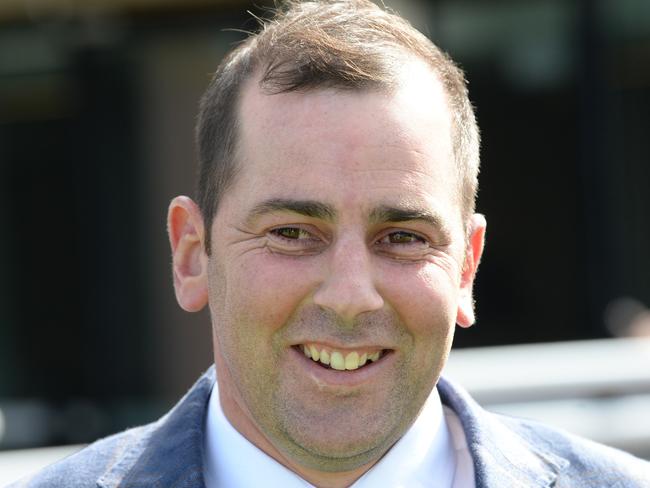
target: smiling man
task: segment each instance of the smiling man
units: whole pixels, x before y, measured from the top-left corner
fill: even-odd
[[[461,388],[441,378],[456,326],[469,327],[474,322],[472,286],[483,249],[486,221],[473,211],[477,187],[479,135],[462,72],[432,43],[403,20],[364,0],[292,3],[223,60],[202,100],[197,132],[201,167],[197,201],[179,196],[170,204],[168,226],[172,250],[174,284],[179,305],[189,312],[210,308],[215,364],[169,414],[157,422],[102,440],[32,480],[34,486],[114,486],[243,487],[264,485],[287,487],[515,487],[650,486],[648,464],[633,457],[527,421],[499,417],[483,411]]]
[[[443,87],[428,64],[403,52],[404,62],[391,75],[391,86],[344,90],[331,86],[275,93],[269,72],[261,83],[261,69],[255,69],[242,87],[238,105],[237,172],[220,202],[212,224],[204,225],[203,213],[189,198],[179,197],[171,203],[170,218],[177,296],[182,307],[193,312],[209,303],[213,324],[215,357],[220,405],[228,421],[252,443],[315,485],[347,486],[377,462],[410,427],[434,387],[450,350],[454,324],[472,324],[471,284],[482,248],[485,221],[476,215],[466,221],[454,156],[452,119]],[[210,232],[210,253],[205,252],[206,233]]]

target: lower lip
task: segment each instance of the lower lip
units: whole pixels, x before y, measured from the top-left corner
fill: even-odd
[[[382,356],[378,361],[369,363],[355,370],[337,370],[323,367],[318,363],[307,357],[295,347],[291,347],[290,352],[293,358],[299,362],[299,367],[305,371],[320,386],[351,387],[357,387],[371,382],[376,378],[381,375],[383,371],[390,367],[394,360],[394,355],[392,351],[385,351]]]

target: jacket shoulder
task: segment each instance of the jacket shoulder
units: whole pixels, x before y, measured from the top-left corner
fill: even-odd
[[[155,422],[102,439],[61,461],[46,468],[35,475],[20,481],[12,486],[29,488],[61,486],[76,488],[99,486],[105,488],[120,486],[186,486],[183,482],[193,482],[193,486],[200,486],[202,482],[202,457],[203,423],[208,399],[215,381],[215,371],[212,366],[170,411]]]
[[[133,462],[141,453],[151,432],[153,424],[149,424],[133,428],[117,434],[98,440],[79,451],[51,465],[32,475],[11,484],[8,488],[32,488],[62,486],[78,488],[87,487],[96,487],[98,478],[118,464]]]
[[[451,408],[460,419],[474,464],[477,487],[509,487],[602,488],[650,488],[650,463],[618,450],[585,439],[556,428],[535,421],[496,414],[483,409],[461,386],[446,378],[440,378],[438,389],[443,403]]]
[[[643,460],[623,451],[597,443],[556,428],[535,421],[515,418],[495,414],[501,421],[541,452],[550,452],[567,460],[569,464],[559,475],[557,481],[556,487],[586,487],[601,486],[625,488],[650,487],[650,462]]]

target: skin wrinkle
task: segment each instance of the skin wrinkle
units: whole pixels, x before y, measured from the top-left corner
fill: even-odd
[[[273,253],[278,252],[273,249],[268,237],[265,235],[253,235],[250,237],[244,238],[235,242],[238,244],[251,241],[252,240],[257,241],[254,246],[248,247],[241,251],[236,255],[239,257],[256,250],[264,251],[265,250]]]
[[[404,179],[409,182],[415,180],[415,176],[423,176],[427,177],[429,176],[426,172],[415,170],[407,172],[399,168],[380,168],[371,170],[376,173],[389,172],[404,172]],[[455,198],[454,202],[458,207],[460,213],[460,206],[462,202],[462,197],[455,182],[449,185],[454,188],[454,192]],[[449,179],[449,174],[442,174],[438,177],[444,181]],[[352,172],[359,172],[363,171],[368,172],[367,170],[358,169],[360,170],[348,169]],[[396,182],[403,178],[397,178],[391,178],[391,181]],[[427,157],[423,157],[422,161],[428,161]],[[419,151],[412,151],[418,154],[423,154]],[[375,189],[382,189],[381,186]],[[465,221],[462,225],[466,225]]]
[[[399,135],[400,143],[387,143],[382,146],[386,147],[399,149],[406,152],[418,155],[423,161],[427,161],[430,156],[420,149],[407,147],[410,144],[415,144],[418,142],[407,136],[403,136],[401,131]],[[462,211],[463,199],[462,187],[463,183],[460,178],[460,174],[454,172],[451,176],[454,181],[449,183],[453,186],[456,199],[455,202]],[[389,172],[399,171],[399,168],[391,168],[387,169],[374,169],[373,171],[381,172],[382,171],[391,171]],[[443,174],[442,178],[449,178],[450,174]],[[453,159],[454,157],[453,152],[447,156]],[[416,170],[412,173],[419,174],[423,173]],[[352,168],[350,171],[364,171],[362,170],[356,170]],[[468,224],[464,222],[465,227]],[[408,178],[413,176],[407,175]]]

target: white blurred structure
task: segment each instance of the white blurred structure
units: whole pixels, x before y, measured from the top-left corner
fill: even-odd
[[[602,443],[628,451],[650,460],[650,338],[630,338],[580,341],[453,350],[444,374],[466,387],[479,403],[491,411],[539,420]]]
[[[466,387],[476,400],[491,411],[536,419],[603,443],[629,451],[650,460],[650,338],[632,339],[615,339],[493,347],[453,350],[444,374]],[[78,450],[82,446],[67,446],[58,448],[30,449],[0,452],[0,486],[41,468]]]
[[[30,449],[26,449],[0,452],[0,486],[4,486],[9,483],[38,470],[63,458],[81,449],[83,446],[76,445],[70,446]]]

